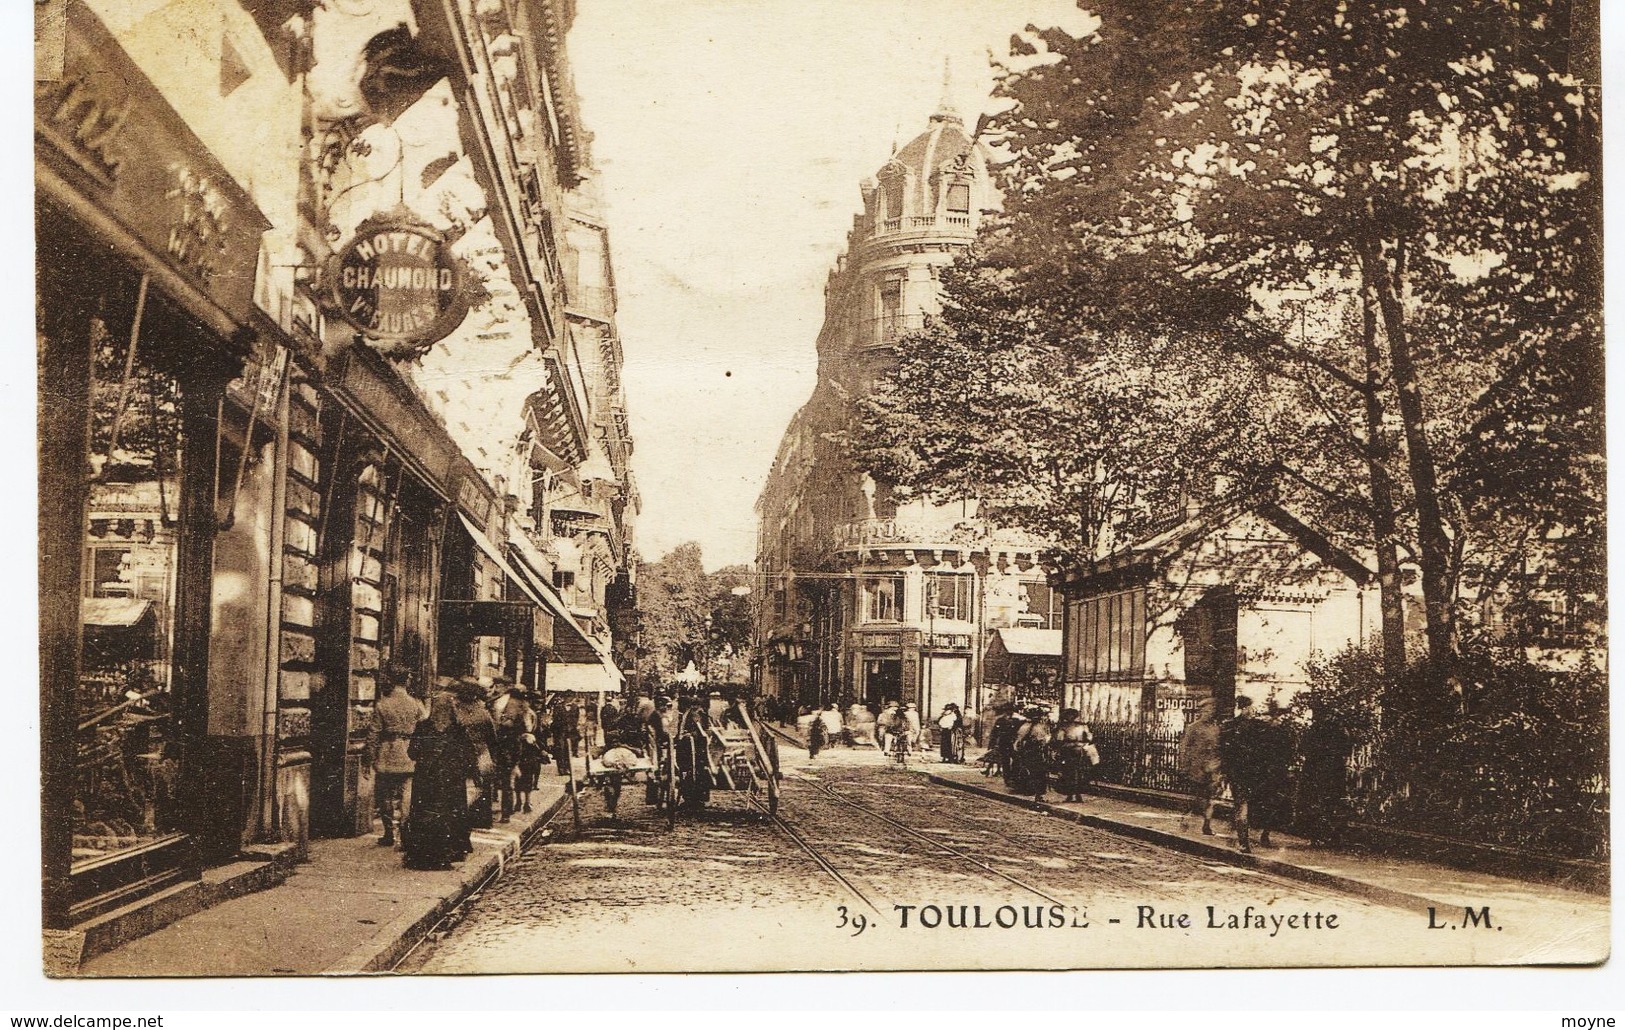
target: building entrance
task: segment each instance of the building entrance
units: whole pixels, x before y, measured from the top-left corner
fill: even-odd
[[[890,701],[902,702],[902,663],[900,658],[883,658],[881,659],[869,659],[864,662],[863,700],[866,704],[873,703],[885,704]]]

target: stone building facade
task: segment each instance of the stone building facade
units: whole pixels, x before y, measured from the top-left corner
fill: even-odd
[[[572,234],[578,212],[593,212],[590,159],[564,43],[575,13],[572,0],[386,0],[361,6],[316,0],[68,0],[63,30],[38,36],[35,110],[40,420],[43,857],[46,925],[61,929],[158,893],[259,844],[368,832],[373,779],[362,752],[381,673],[396,672],[420,695],[442,677],[511,675],[543,689],[618,690],[613,631],[632,602],[628,548],[636,509],[606,242],[587,248]],[[351,291],[357,245],[377,276]],[[427,315],[409,300],[432,293],[447,305]],[[595,503],[590,526],[575,515],[583,496]],[[572,575],[592,549],[586,588]],[[412,265],[431,250],[439,272]]]
[[[980,707],[984,702],[981,663],[991,631],[1002,626],[1058,627],[1045,578],[1036,565],[1039,543],[992,529],[978,517],[975,499],[940,506],[915,500],[900,504],[889,486],[856,470],[837,436],[856,425],[855,404],[890,366],[898,337],[921,327],[938,306],[937,270],[968,248],[985,213],[997,205],[984,148],[967,134],[961,117],[944,102],[921,133],[900,149],[861,188],[864,211],[854,217],[846,248],[826,281],[826,315],[817,341],[818,381],[812,396],[790,421],[758,503],[757,571],[764,586],[754,594],[758,682],[762,691],[801,703],[910,701],[933,713],[949,702]]]

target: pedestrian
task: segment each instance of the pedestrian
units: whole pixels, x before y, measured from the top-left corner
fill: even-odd
[[[999,775],[1009,786],[1015,740],[1024,719],[1011,702],[1000,702],[995,706],[1000,710],[989,732],[987,750],[984,755],[984,776]]]
[[[467,734],[458,722],[456,697],[450,692],[439,691],[430,698],[428,715],[419,722],[409,743],[408,754],[414,764],[413,796],[401,834],[404,866],[420,870],[444,870],[463,858],[469,851],[467,779],[476,759]]]
[[[545,752],[535,731],[521,734],[516,751],[516,773],[514,781],[514,789],[520,813],[528,814],[532,813],[532,792],[536,789]]]
[[[1047,708],[1035,704],[1027,710],[1025,719],[1019,726],[1013,743],[1009,777],[1006,782],[1016,794],[1032,794],[1035,805],[1043,804],[1049,784],[1049,747],[1054,727]]]
[[[922,719],[916,704],[909,701],[902,710],[902,723],[908,735],[908,746],[911,751],[918,751],[920,747],[922,734]]]
[[[535,731],[535,720],[525,687],[504,677],[496,677],[493,685],[502,691],[491,704],[497,746],[493,753],[496,770],[496,782],[500,793],[501,821],[508,822],[515,809],[515,800],[513,782],[518,762],[520,737]]]
[[[1200,703],[1195,713],[1196,717],[1185,728],[1179,745],[1183,773],[1190,782],[1193,790],[1193,811],[1202,817],[1201,834],[1213,836],[1212,817],[1216,801],[1223,789],[1223,779],[1219,754],[1220,725],[1214,717],[1214,707],[1211,699]]]
[[[1354,740],[1345,720],[1322,696],[1310,695],[1307,701],[1311,711],[1311,721],[1304,736],[1302,774],[1299,787],[1299,823],[1313,844],[1338,844],[1345,835],[1353,815],[1353,806],[1349,797],[1348,768]]]
[[[843,723],[839,710],[832,704],[824,705],[816,718],[823,723],[825,729],[826,747],[832,747],[841,741],[843,733]]]
[[[960,755],[960,735],[962,731],[962,718],[959,707],[953,703],[947,703],[937,721],[937,727],[939,735],[939,748],[941,759],[944,763],[958,762]]]
[[[565,697],[563,725],[569,747],[569,756],[580,757],[584,732],[585,714],[586,710],[574,696],[567,694]]]
[[[987,748],[992,749],[993,729],[998,720],[1010,710],[1004,703],[995,702],[985,706],[979,715],[976,725],[977,745]]]
[[[1292,821],[1292,765],[1296,749],[1296,726],[1287,710],[1271,699],[1267,704],[1266,714],[1262,722],[1260,765],[1260,780],[1255,789],[1253,801],[1253,822],[1259,829],[1259,844],[1265,847],[1271,846],[1271,830],[1288,828]]]
[[[674,748],[682,802],[685,807],[696,808],[704,807],[714,786],[710,753],[711,735],[711,723],[705,697],[685,697],[679,701],[680,712],[679,729]]]
[[[604,744],[606,748],[614,745],[618,741],[611,739],[618,735],[617,725],[619,720],[620,712],[612,699],[605,701],[598,713],[598,722],[604,737]]]
[[[854,701],[846,709],[843,720],[846,739],[850,746],[875,744],[873,715],[862,705]]]
[[[1221,770],[1231,789],[1234,824],[1239,851],[1251,853],[1251,831],[1254,820],[1259,824],[1259,845],[1270,846],[1270,821],[1275,812],[1277,786],[1271,782],[1277,762],[1270,752],[1275,745],[1273,730],[1256,710],[1251,697],[1236,696],[1236,715],[1219,727],[1218,749]]]
[[[458,723],[468,740],[473,763],[468,775],[468,790],[469,828],[491,828],[493,824],[493,805],[496,781],[496,763],[493,756],[497,749],[494,723],[486,706],[486,689],[477,678],[470,676],[459,679],[456,691],[456,713]]]
[[[549,710],[549,719],[552,738],[552,748],[557,772],[560,777],[568,777],[571,773],[570,763],[573,750],[571,742],[573,725],[571,710],[565,695],[556,696]]]
[[[827,745],[827,728],[819,713],[815,713],[808,725],[807,738],[807,747],[809,759],[815,759],[820,751]]]
[[[1099,751],[1094,747],[1092,730],[1082,721],[1080,710],[1068,708],[1063,711],[1053,733],[1051,751],[1054,762],[1057,788],[1062,792],[1066,803],[1082,802],[1082,794],[1090,788],[1099,759]]]
[[[427,714],[427,708],[406,690],[404,673],[400,669],[386,668],[380,675],[385,694],[376,702],[372,715],[368,747],[375,778],[375,809],[383,825],[383,832],[378,844],[391,847],[397,841],[397,830],[410,809],[412,780],[416,766],[409,754],[410,740],[418,725]]]
[[[877,716],[877,730],[882,751],[888,753],[893,749],[895,736],[903,731],[901,720],[901,707],[896,701],[888,701]]]

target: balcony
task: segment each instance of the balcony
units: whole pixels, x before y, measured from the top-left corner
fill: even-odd
[[[917,215],[876,220],[870,238],[877,238],[900,234],[923,234],[932,233],[968,237],[975,235],[970,213],[949,213],[941,216],[929,215]]]
[[[615,300],[614,291],[608,287],[590,286],[572,286],[569,290],[566,308],[568,312],[606,323],[613,320],[615,312]]]
[[[882,316],[863,320],[857,343],[859,348],[879,348],[893,346],[900,337],[924,328],[926,315],[918,314]]]

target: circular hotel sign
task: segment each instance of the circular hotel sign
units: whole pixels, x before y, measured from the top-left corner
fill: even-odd
[[[468,309],[462,263],[452,256],[441,234],[425,225],[399,222],[381,222],[363,226],[337,256],[332,267],[331,292],[337,314],[372,340],[404,349],[423,348],[445,337],[461,323]]]

